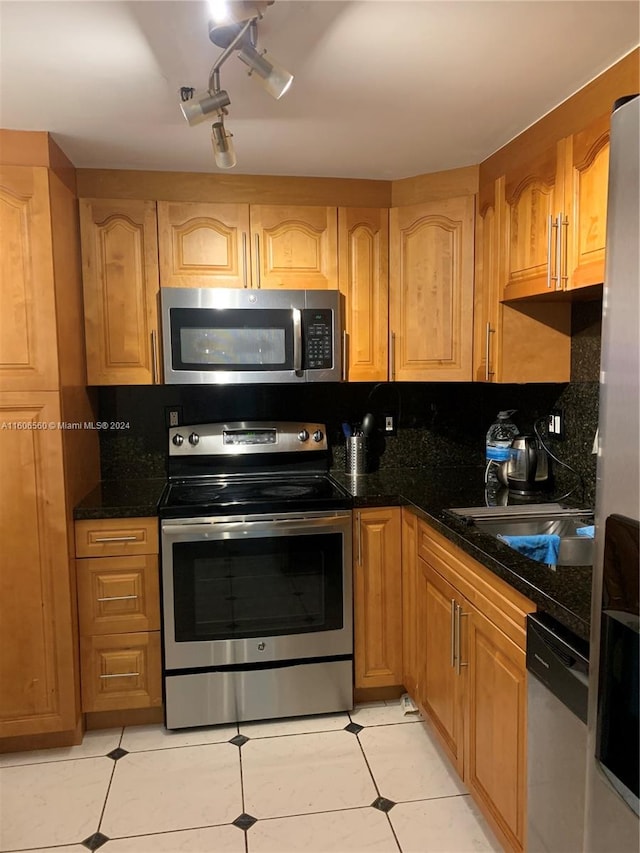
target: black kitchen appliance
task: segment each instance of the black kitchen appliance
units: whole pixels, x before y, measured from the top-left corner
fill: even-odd
[[[351,709],[353,671],[351,497],[329,477],[329,454],[324,424],[313,423],[236,422],[172,428],[169,432],[169,481],[160,503],[162,560],[163,657],[166,727],[176,728]]]

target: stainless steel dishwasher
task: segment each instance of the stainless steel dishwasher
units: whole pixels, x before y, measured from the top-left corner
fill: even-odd
[[[528,723],[528,804],[528,853],[580,853],[583,849],[586,765],[589,645],[543,612],[527,617]]]

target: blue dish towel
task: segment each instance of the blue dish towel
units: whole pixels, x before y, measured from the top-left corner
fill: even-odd
[[[594,538],[595,532],[595,525],[586,526],[582,527],[576,529],[576,535],[592,538]]]
[[[500,535],[498,538],[523,555],[542,563],[549,564],[556,564],[558,559],[560,544],[560,536],[555,534],[541,534],[539,535],[522,535],[518,536]]]

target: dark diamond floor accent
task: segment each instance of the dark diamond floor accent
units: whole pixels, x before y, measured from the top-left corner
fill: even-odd
[[[375,808],[383,812],[388,813],[397,803],[383,797],[378,797],[371,805]]]
[[[357,735],[364,727],[356,723],[351,722],[346,727],[345,725],[344,730]]]
[[[247,741],[248,743],[249,738],[243,735],[238,734],[228,742],[241,748]]]
[[[110,839],[100,832],[96,832],[81,842],[85,847],[91,851],[96,851],[106,843]]]
[[[116,761],[130,753],[128,751],[118,747],[109,752],[106,757],[108,757]]]
[[[256,818],[246,813],[242,813],[241,815],[232,822],[237,828],[244,830],[248,830],[257,822]]]

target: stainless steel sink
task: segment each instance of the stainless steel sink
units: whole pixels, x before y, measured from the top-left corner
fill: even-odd
[[[593,555],[594,539],[576,534],[578,528],[593,524],[593,513],[556,504],[537,504],[539,505],[496,507],[474,507],[453,509],[448,512],[466,519],[478,529],[495,537],[508,536],[556,534],[560,536],[559,556],[556,565],[561,566],[584,565],[593,565]]]

